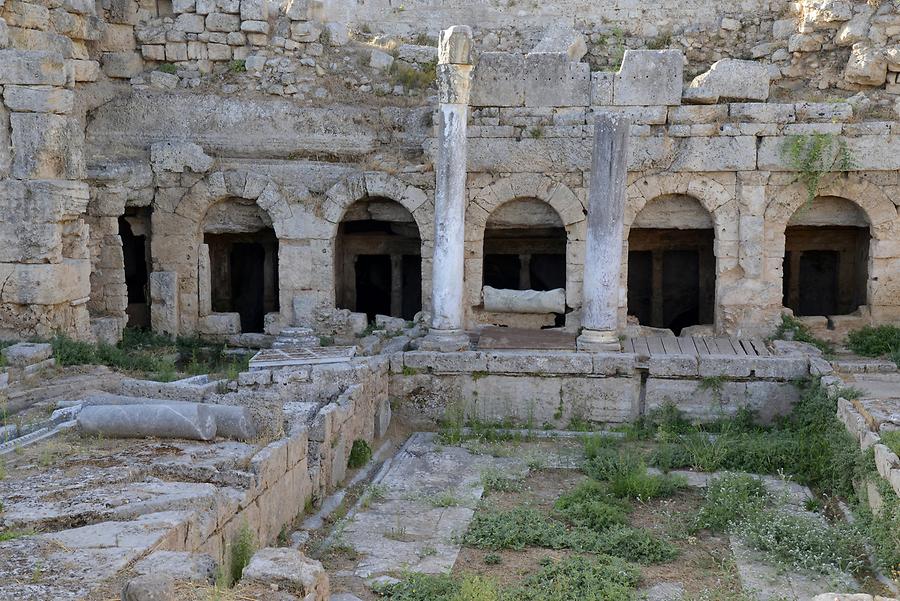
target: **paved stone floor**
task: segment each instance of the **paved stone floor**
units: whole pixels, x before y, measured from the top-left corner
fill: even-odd
[[[486,470],[499,470],[508,475],[523,476],[528,470],[523,459],[477,455],[459,447],[443,446],[437,442],[433,433],[416,433],[402,448],[386,470],[371,484],[379,490],[378,498],[371,501],[366,508],[359,504],[336,529],[336,535],[343,543],[350,543],[359,555],[352,574],[364,578],[409,570],[426,573],[450,572],[455,562],[460,548],[455,541],[456,536],[465,532],[473,516],[476,505],[483,494],[482,473]],[[457,502],[456,506],[438,506]]]

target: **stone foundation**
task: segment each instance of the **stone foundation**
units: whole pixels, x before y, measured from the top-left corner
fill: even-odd
[[[745,357],[673,355],[647,358],[627,353],[593,354],[581,352],[526,351],[490,352],[471,351],[459,353],[408,352],[394,355],[391,360],[390,395],[399,403],[404,415],[425,416],[434,421],[463,417],[491,422],[511,421],[534,428],[565,428],[574,423],[612,424],[630,422],[665,404],[673,404],[693,420],[710,421],[732,414],[745,407],[755,411],[761,421],[768,422],[777,416],[789,413],[800,394],[793,382],[810,376],[809,361],[806,357]]]

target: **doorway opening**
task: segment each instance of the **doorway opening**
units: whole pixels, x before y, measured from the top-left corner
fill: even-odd
[[[629,233],[628,244],[628,314],[637,317],[640,324],[653,327],[670,329],[678,336],[685,327],[714,323],[715,277],[714,234],[710,215],[695,198],[681,195],[671,195],[652,201],[637,216]]]
[[[335,247],[335,270],[336,302],[338,307],[364,313],[371,322],[379,314],[411,320],[422,309],[422,286],[421,241],[418,228],[411,213],[400,204],[389,199],[376,197],[359,200],[348,209],[339,226]]]
[[[127,301],[126,313],[128,317],[127,327],[142,328],[150,328],[149,301],[150,241],[150,209],[145,207],[128,207],[118,221],[119,235],[122,245]]]
[[[826,316],[851,314],[867,302],[867,290],[870,235],[867,218],[862,210],[849,200],[837,197],[819,197],[808,207],[801,208],[790,220],[785,231],[785,254],[783,266],[783,304],[799,316]]]

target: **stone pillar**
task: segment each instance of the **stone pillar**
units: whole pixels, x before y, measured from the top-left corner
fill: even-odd
[[[586,351],[607,350],[621,350],[618,334],[618,306],[623,245],[623,231],[625,192],[627,175],[629,120],[620,114],[602,113],[596,116],[588,205],[587,228],[584,268],[582,321],[583,330],[577,341],[577,349]]]
[[[202,317],[212,313],[211,273],[211,269],[209,247],[207,244],[200,244],[198,255],[198,305],[199,315]]]
[[[391,265],[391,316],[398,317],[402,315],[403,297],[403,255],[395,254],[390,255]]]
[[[463,328],[464,255],[467,159],[466,154],[468,100],[473,66],[471,57],[472,41],[471,29],[466,26],[455,26],[441,32],[439,40],[437,74],[439,94],[439,112],[434,225],[435,226],[432,287],[432,321],[429,333],[423,341],[422,348],[452,352],[469,348],[468,338]]]

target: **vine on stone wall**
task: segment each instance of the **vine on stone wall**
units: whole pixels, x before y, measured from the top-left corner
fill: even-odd
[[[817,195],[820,182],[824,175],[831,172],[846,172],[854,169],[854,161],[846,142],[842,139],[832,134],[822,133],[816,133],[809,135],[800,135],[790,136],[786,141],[782,151],[785,159],[790,167],[799,173],[798,180],[804,184],[807,192],[806,208],[810,206]]]

